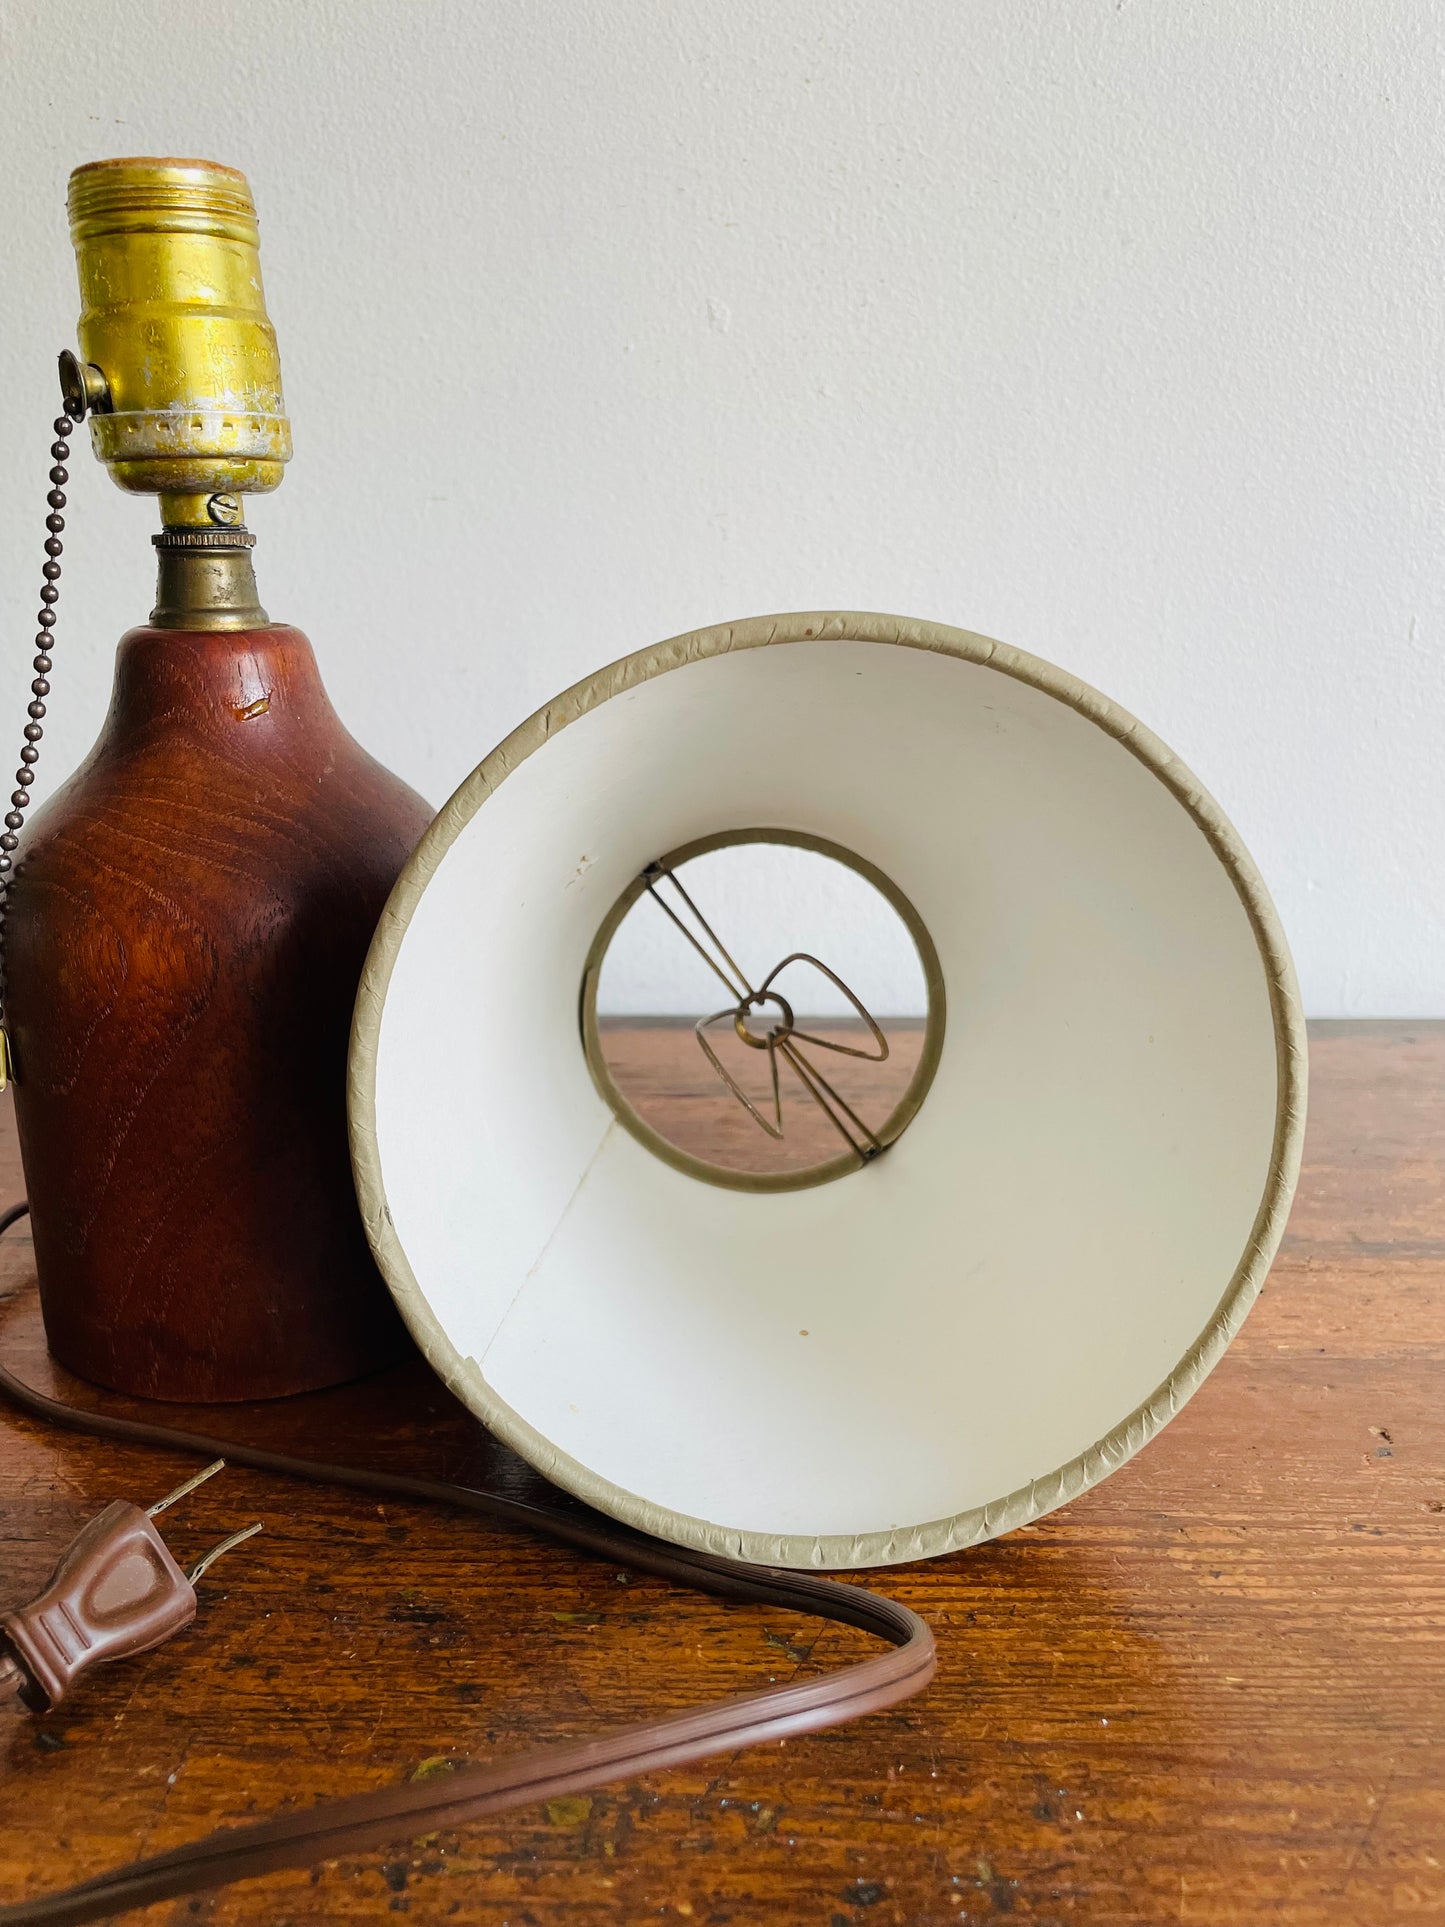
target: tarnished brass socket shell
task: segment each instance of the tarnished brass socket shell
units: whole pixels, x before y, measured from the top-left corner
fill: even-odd
[[[126,159],[92,163],[74,170],[69,183],[69,215],[80,283],[79,360],[103,376],[102,406],[89,416],[93,447],[121,487],[138,492],[189,495],[256,493],[276,488],[291,450],[275,334],[265,311],[254,206],[245,176],[233,169],[193,159]]]

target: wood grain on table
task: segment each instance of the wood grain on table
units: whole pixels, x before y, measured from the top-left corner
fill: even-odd
[[[997,1921],[1380,1926],[1445,1918],[1445,1024],[1316,1025],[1306,1168],[1285,1249],[1242,1335],[1194,1401],[1145,1453],[1083,1499],[998,1543],[872,1579],[929,1617],[942,1652],[935,1686],[903,1708],[821,1735],[565,1800],[382,1853],[157,1907],[128,1920],[252,1927],[389,1919],[525,1927],[673,1921],[740,1927]],[[631,1720],[837,1663],[869,1643],[846,1628],[711,1601],[430,1507],[384,1504],[230,1469],[165,1518],[171,1543],[188,1555],[255,1517],[267,1528],[209,1576],[197,1625],[151,1655],[97,1674],[51,1719],[0,1710],[0,1899],[30,1895],[193,1837],[220,1823]],[[535,1491],[538,1482],[413,1364],[360,1387],[227,1414],[238,1435],[311,1451],[322,1427],[332,1455]],[[30,1596],[78,1527],[112,1497],[157,1497],[194,1466],[180,1455],[97,1443],[0,1409],[0,1604]],[[97,1399],[45,1361],[23,1226],[0,1249],[0,1353],[32,1381]],[[7,1110],[0,1148],[0,1203],[22,1189]]]

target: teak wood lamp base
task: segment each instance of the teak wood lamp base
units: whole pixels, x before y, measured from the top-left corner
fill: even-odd
[[[215,632],[140,627],[122,640],[107,723],[86,764],[32,823],[12,898],[7,961],[18,1119],[49,1341],[57,1359],[91,1380],[134,1395],[195,1401],[269,1397],[339,1382],[396,1357],[407,1343],[359,1226],[346,1147],[345,1060],[351,1005],[366,948],[392,882],[431,814],[423,801],[364,752],[334,715],[305,636],[288,627]]]

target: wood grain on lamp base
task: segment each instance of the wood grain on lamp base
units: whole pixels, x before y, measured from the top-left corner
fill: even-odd
[[[897,1712],[812,1738],[568,1800],[383,1853],[156,1908],[136,1921],[262,1927],[389,1919],[502,1927],[624,1927],[648,1919],[744,1927],[1016,1920],[1200,1927],[1377,1927],[1445,1914],[1445,1025],[1316,1026],[1308,1155],[1291,1229],[1265,1294],[1207,1386],[1143,1454],[1077,1502],[1005,1539],[949,1559],[877,1575],[936,1627],[942,1668],[933,1688]],[[237,1470],[213,1481],[166,1519],[171,1543],[189,1555],[251,1517],[267,1529],[209,1576],[197,1625],[156,1654],[98,1676],[53,1721],[0,1711],[0,1898],[34,1893],[274,1806],[364,1788],[829,1666],[867,1644],[849,1629],[719,1604],[434,1510],[303,1489]],[[325,1437],[328,1454],[539,1491],[537,1476],[494,1443],[414,1364],[360,1386],[206,1417],[286,1448]],[[0,1601],[32,1592],[75,1529],[112,1496],[155,1497],[191,1468],[182,1458],[63,1435],[0,1410]],[[0,1247],[0,1351],[36,1382],[101,1400],[44,1359],[24,1234]],[[0,1200],[20,1188],[9,1131],[0,1150]]]
[[[120,642],[108,716],[90,756],[29,823],[7,906],[4,992],[49,1335],[56,1352],[95,1383],[162,1399],[246,1399],[294,1393],[342,1381],[405,1354],[408,1344],[359,1224],[346,1145],[344,1078],[352,1002],[368,943],[394,880],[432,814],[424,801],[360,749],[329,704],[308,639],[288,625],[229,631],[134,628]]]

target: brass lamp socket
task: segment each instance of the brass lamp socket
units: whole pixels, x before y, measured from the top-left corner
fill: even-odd
[[[88,412],[94,451],[125,490],[177,497],[240,495],[274,490],[292,453],[275,338],[264,304],[254,204],[243,173],[197,160],[140,158],[94,162],[74,170],[69,183],[69,214],[81,295],[77,355],[61,358],[67,405],[77,417]]]

